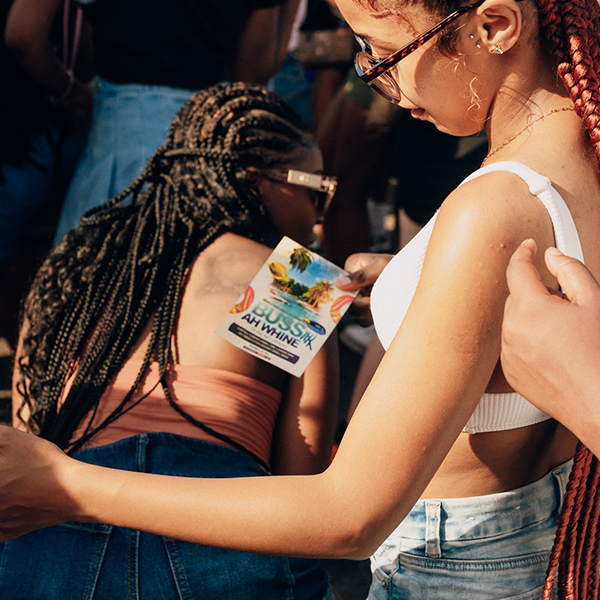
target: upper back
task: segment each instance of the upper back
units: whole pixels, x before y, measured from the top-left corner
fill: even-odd
[[[214,331],[234,305],[270,254],[270,249],[258,243],[232,233],[224,233],[199,254],[189,268],[184,287],[174,338],[174,355],[176,363],[226,370],[252,377],[281,390],[286,378],[282,371],[233,346]],[[149,325],[131,356],[136,359],[143,358],[149,333]]]

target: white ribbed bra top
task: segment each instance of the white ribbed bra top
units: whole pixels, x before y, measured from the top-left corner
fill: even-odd
[[[437,213],[427,224],[390,262],[379,277],[372,291],[371,305],[376,331],[383,346],[387,350],[408,310],[419,281],[424,259],[437,215]],[[492,164],[476,171],[462,182],[465,183],[492,171],[510,171],[525,181],[533,195],[537,196],[547,210],[552,220],[556,247],[565,254],[583,261],[583,256],[580,241],[570,212],[562,197],[552,186],[550,180],[518,162],[505,161]],[[538,409],[517,392],[505,393],[485,393],[462,431],[473,433],[507,430],[542,422],[550,417]]]

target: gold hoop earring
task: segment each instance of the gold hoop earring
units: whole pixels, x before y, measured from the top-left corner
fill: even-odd
[[[495,44],[490,47],[489,52],[492,54],[502,55],[504,53],[503,50],[497,45]]]

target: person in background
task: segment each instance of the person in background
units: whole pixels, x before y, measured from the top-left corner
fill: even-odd
[[[128,0],[121,2],[106,0],[81,0],[85,17],[92,27],[96,80],[92,122],[92,98],[90,90],[62,65],[48,42],[49,28],[64,0],[13,0],[5,31],[6,41],[23,67],[42,87],[81,114],[91,125],[90,137],[65,201],[56,235],[57,243],[66,231],[76,226],[85,211],[106,201],[118,193],[140,174],[146,161],[165,140],[168,128],[177,111],[194,92],[226,80],[242,80],[254,83],[263,83],[276,72],[284,59],[298,0],[214,0],[199,2],[195,0]]]
[[[238,83],[217,85],[193,96],[177,114],[166,140],[149,161],[142,175],[115,199],[87,214],[79,227],[69,232],[41,267],[28,297],[17,356],[13,395],[14,426],[56,442],[79,461],[111,468],[193,477],[235,477],[318,473],[328,466],[337,416],[338,373],[335,335],[328,341],[299,379],[224,341],[215,331],[284,234],[308,245],[322,202],[319,193],[309,187],[279,181],[291,168],[312,174],[322,172],[322,159],[315,141],[296,114],[275,95],[260,87]],[[3,599],[100,598],[294,599],[317,600],[332,598],[327,575],[316,561],[223,551],[124,528],[71,522],[0,544],[0,595]]]
[[[53,98],[21,68],[1,37],[0,43],[0,71],[3,83],[0,89],[0,338],[4,338],[14,351],[18,334],[18,317],[21,300],[39,263],[51,246],[62,204],[78,160],[87,140],[87,127],[70,109]],[[69,40],[69,35],[63,35],[63,19],[53,24],[50,34],[51,43],[59,48],[62,57],[69,56],[81,78],[92,77],[89,32],[85,27],[80,32],[77,53],[73,47],[63,48],[65,38]],[[4,29],[11,3],[4,0],[0,6],[0,32]]]
[[[507,296],[506,271],[510,257],[524,239],[533,238],[541,250],[553,246],[581,260],[597,278],[600,274],[600,88],[600,7],[595,0],[479,0],[474,2],[338,0],[338,8],[363,45],[355,61],[359,76],[389,100],[409,110],[412,116],[460,137],[486,129],[489,149],[482,166],[447,197],[435,217],[390,261],[373,288],[371,303],[376,329],[386,353],[355,412],[331,465],[318,475],[212,480],[169,478],[100,468],[71,459],[49,442],[8,428],[0,430],[0,519],[6,538],[72,518],[112,523],[230,549],[310,557],[372,557],[373,580],[369,595],[374,600],[394,598],[440,600],[452,597],[531,600],[551,597],[557,565],[560,597],[589,597],[600,588],[598,495],[585,477],[593,466],[577,448],[576,437],[509,387],[500,364],[502,317]],[[545,286],[559,290],[554,277],[540,260],[536,263]],[[573,473],[558,529],[557,522],[570,469]]]

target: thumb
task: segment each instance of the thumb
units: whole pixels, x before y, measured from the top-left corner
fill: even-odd
[[[591,273],[579,260],[565,255],[557,249],[551,247],[546,250],[545,257],[546,264],[550,272],[556,277],[563,292],[570,302],[577,304],[598,304],[600,307],[600,287]]]
[[[352,255],[347,259],[345,267],[349,274],[337,280],[336,284],[339,288],[350,291],[353,291],[373,285],[383,270],[394,256],[387,254],[360,253]]]
[[[358,270],[341,277],[336,281],[336,286],[341,289],[348,291],[355,291],[360,289],[369,284],[367,275],[363,269]]]

